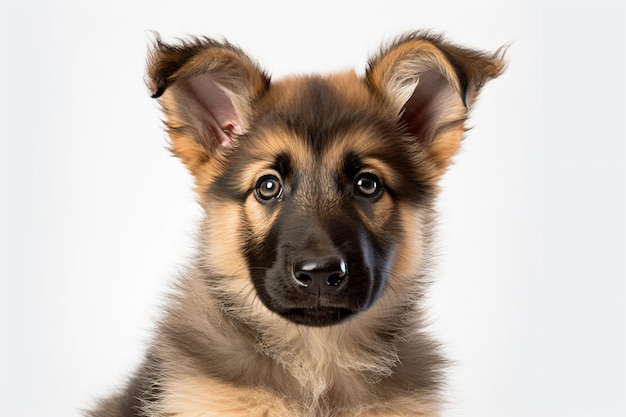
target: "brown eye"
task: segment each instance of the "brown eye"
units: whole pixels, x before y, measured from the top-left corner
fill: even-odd
[[[257,183],[255,190],[256,199],[268,201],[266,200],[276,199],[280,198],[282,194],[282,187],[279,179],[272,175],[267,175],[260,178]]]
[[[377,196],[380,191],[381,187],[380,180],[377,176],[369,173],[363,173],[358,176],[355,180],[355,192],[360,195],[366,197],[371,198]]]

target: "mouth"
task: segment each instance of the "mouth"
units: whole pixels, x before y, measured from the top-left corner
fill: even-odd
[[[319,307],[290,309],[281,313],[282,316],[291,321],[297,324],[320,327],[333,325],[344,321],[355,314],[354,310],[338,307]]]

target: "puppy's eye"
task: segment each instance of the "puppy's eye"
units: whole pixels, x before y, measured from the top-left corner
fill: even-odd
[[[256,184],[255,193],[257,199],[268,201],[266,200],[276,199],[280,198],[282,194],[282,187],[279,179],[272,175],[267,175],[260,178]]]
[[[369,173],[364,173],[357,176],[355,180],[355,192],[360,195],[365,197],[372,198],[378,195],[381,189],[381,185],[380,180],[376,175]]]

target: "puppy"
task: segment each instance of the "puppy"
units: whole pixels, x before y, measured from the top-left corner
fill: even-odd
[[[490,54],[456,46],[433,34],[418,31],[400,37],[371,58],[363,76],[350,71],[327,75],[294,76],[274,81],[241,50],[230,43],[200,37],[169,45],[156,38],[148,62],[148,85],[162,108],[173,151],[194,177],[199,202],[204,211],[195,259],[182,275],[140,369],[120,393],[101,402],[89,417],[140,417],[261,416],[286,417],[436,416],[441,407],[442,371],[446,363],[433,339],[423,331],[422,300],[428,283],[438,182],[459,148],[469,110],[484,84],[504,71],[503,48]]]

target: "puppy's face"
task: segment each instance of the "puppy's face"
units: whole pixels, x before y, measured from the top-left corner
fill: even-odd
[[[250,278],[259,298],[268,309],[298,324],[327,325],[339,322],[373,305],[382,293],[393,269],[397,247],[405,240],[400,204],[411,206],[415,211],[430,201],[433,191],[428,181],[424,152],[405,137],[395,121],[395,115],[378,103],[376,98],[353,73],[329,77],[304,77],[277,82],[258,104],[258,111],[249,121],[255,128],[238,137],[239,147],[229,155],[225,169],[208,188],[207,196],[217,195],[233,202],[233,210],[243,206],[243,215],[238,221],[241,248]]]
[[[372,307],[391,284],[398,293],[420,274],[419,252],[421,233],[420,214],[432,204],[440,175],[445,171],[462,138],[467,109],[484,82],[502,72],[501,54],[488,55],[456,47],[428,34],[412,34],[403,38],[371,61],[364,78],[351,72],[327,76],[292,77],[273,83],[238,48],[206,39],[171,47],[158,41],[150,65],[151,83],[165,110],[174,152],[183,160],[196,179],[197,189],[209,222],[204,234],[206,263],[213,273],[223,277],[221,293],[233,304],[255,304],[250,300],[250,286],[265,308],[297,324],[323,326],[338,323]]]

